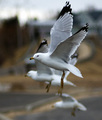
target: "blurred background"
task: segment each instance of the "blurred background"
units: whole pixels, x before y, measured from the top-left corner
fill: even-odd
[[[45,109],[36,109],[39,108],[33,102],[37,104],[36,102],[40,101],[42,106],[45,104],[41,102],[41,100],[51,100],[48,98],[55,98],[54,95],[57,91],[56,87],[52,86],[48,94],[45,89],[46,85],[45,83],[40,83],[35,81],[30,78],[25,78],[24,75],[30,70],[36,70],[35,66],[34,61],[30,61],[29,59],[36,51],[40,43],[43,39],[47,39],[50,43],[50,30],[53,25],[54,24],[59,13],[66,1],[64,0],[28,0],[0,0],[0,112],[1,120],[8,119],[8,118],[18,120],[18,116],[26,114],[37,113],[37,110],[41,112],[50,109],[50,107],[46,105]],[[74,21],[73,30],[73,34],[84,25],[87,23],[89,24],[89,31],[87,36],[80,46],[78,50],[79,54],[79,58],[78,62],[76,66],[80,69],[85,79],[81,79],[71,74],[67,78],[78,86],[74,88],[69,86],[64,86],[64,92],[68,93],[77,98],[86,98],[92,96],[102,96],[102,11],[101,0],[96,1],[90,0],[80,1],[82,0],[76,0],[78,1],[71,0],[70,3],[72,7],[73,17]],[[33,109],[29,113],[25,108],[28,104],[32,106],[34,105]]]

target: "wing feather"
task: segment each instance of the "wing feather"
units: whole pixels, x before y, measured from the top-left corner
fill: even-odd
[[[59,58],[66,62],[68,62],[73,54],[75,53],[80,44],[87,34],[88,25],[86,23],[86,26],[82,27],[79,31],[64,41],[63,41],[59,44],[55,50],[50,56],[52,57],[56,57],[57,54],[57,58]]]
[[[59,15],[58,19],[53,26],[50,32],[51,38],[50,47],[49,48],[49,52],[53,52],[56,48],[59,43],[64,40],[71,36],[72,34],[73,19],[73,16],[71,12],[72,9],[70,7],[72,6],[68,4],[70,3],[66,3],[66,7],[65,5]]]

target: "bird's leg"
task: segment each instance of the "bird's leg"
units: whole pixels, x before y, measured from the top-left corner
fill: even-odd
[[[47,84],[46,87],[47,90],[49,85],[49,84]]]
[[[58,93],[62,94],[63,84],[63,80],[65,76],[65,73],[64,70],[61,78],[61,86],[58,91]]]
[[[58,92],[58,94],[62,95],[62,91],[61,87],[59,87]]]
[[[65,73],[64,70],[61,78],[61,87],[63,90],[63,80],[65,76]]]
[[[72,116],[75,116],[76,107],[74,107],[71,113]]]
[[[51,84],[51,80],[48,85],[46,87],[47,91],[45,92],[49,92],[49,91]]]

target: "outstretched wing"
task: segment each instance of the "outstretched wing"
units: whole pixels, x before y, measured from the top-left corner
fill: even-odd
[[[71,6],[68,1],[67,3],[66,1],[66,4],[61,11],[59,15],[57,20],[52,28],[50,33],[51,37],[50,39],[51,39],[49,50],[50,53],[51,51],[51,53],[55,50],[57,46],[61,41],[65,40],[72,35],[72,31],[73,21],[73,16],[71,12],[72,11]]]
[[[52,70],[47,66],[35,60],[35,64],[37,69],[37,73],[40,74],[45,74],[43,73],[47,74],[52,75]],[[44,53],[48,52],[48,47],[47,40],[43,40],[40,45],[37,51],[37,53]]]
[[[85,26],[80,29],[80,30],[70,37],[64,41],[63,41],[59,44],[55,50],[50,56],[52,57],[56,57],[56,55],[58,59],[59,58],[66,62],[68,62],[73,54],[75,53],[80,44],[87,34],[88,28],[88,24],[85,25]]]

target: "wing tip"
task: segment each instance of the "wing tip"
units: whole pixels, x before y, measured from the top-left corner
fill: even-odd
[[[78,58],[79,54],[77,53],[76,53],[71,56],[72,60],[74,58]]]
[[[76,34],[80,32],[81,31],[83,31],[88,32],[89,24],[87,22],[85,26],[84,26],[75,33]]]
[[[64,7],[66,8],[66,11],[64,12],[70,12],[68,13],[72,14],[72,10],[71,5],[69,2],[70,1],[66,1],[65,5],[66,4]]]
[[[83,28],[83,30],[86,30],[84,31],[88,32],[89,24],[87,22],[86,24]]]
[[[37,52],[38,52],[40,48],[44,45],[48,45],[47,40],[45,39],[43,39],[38,49],[37,48]]]
[[[68,1],[66,1],[65,5],[62,9],[57,18],[58,20],[60,16],[61,17],[66,13],[68,13],[72,15],[72,11],[71,4],[70,5]]]
[[[43,44],[48,44],[46,39],[42,39],[44,40],[40,43]]]
[[[89,24],[87,22],[86,25],[82,27],[79,31],[84,30],[86,32],[88,32]]]

